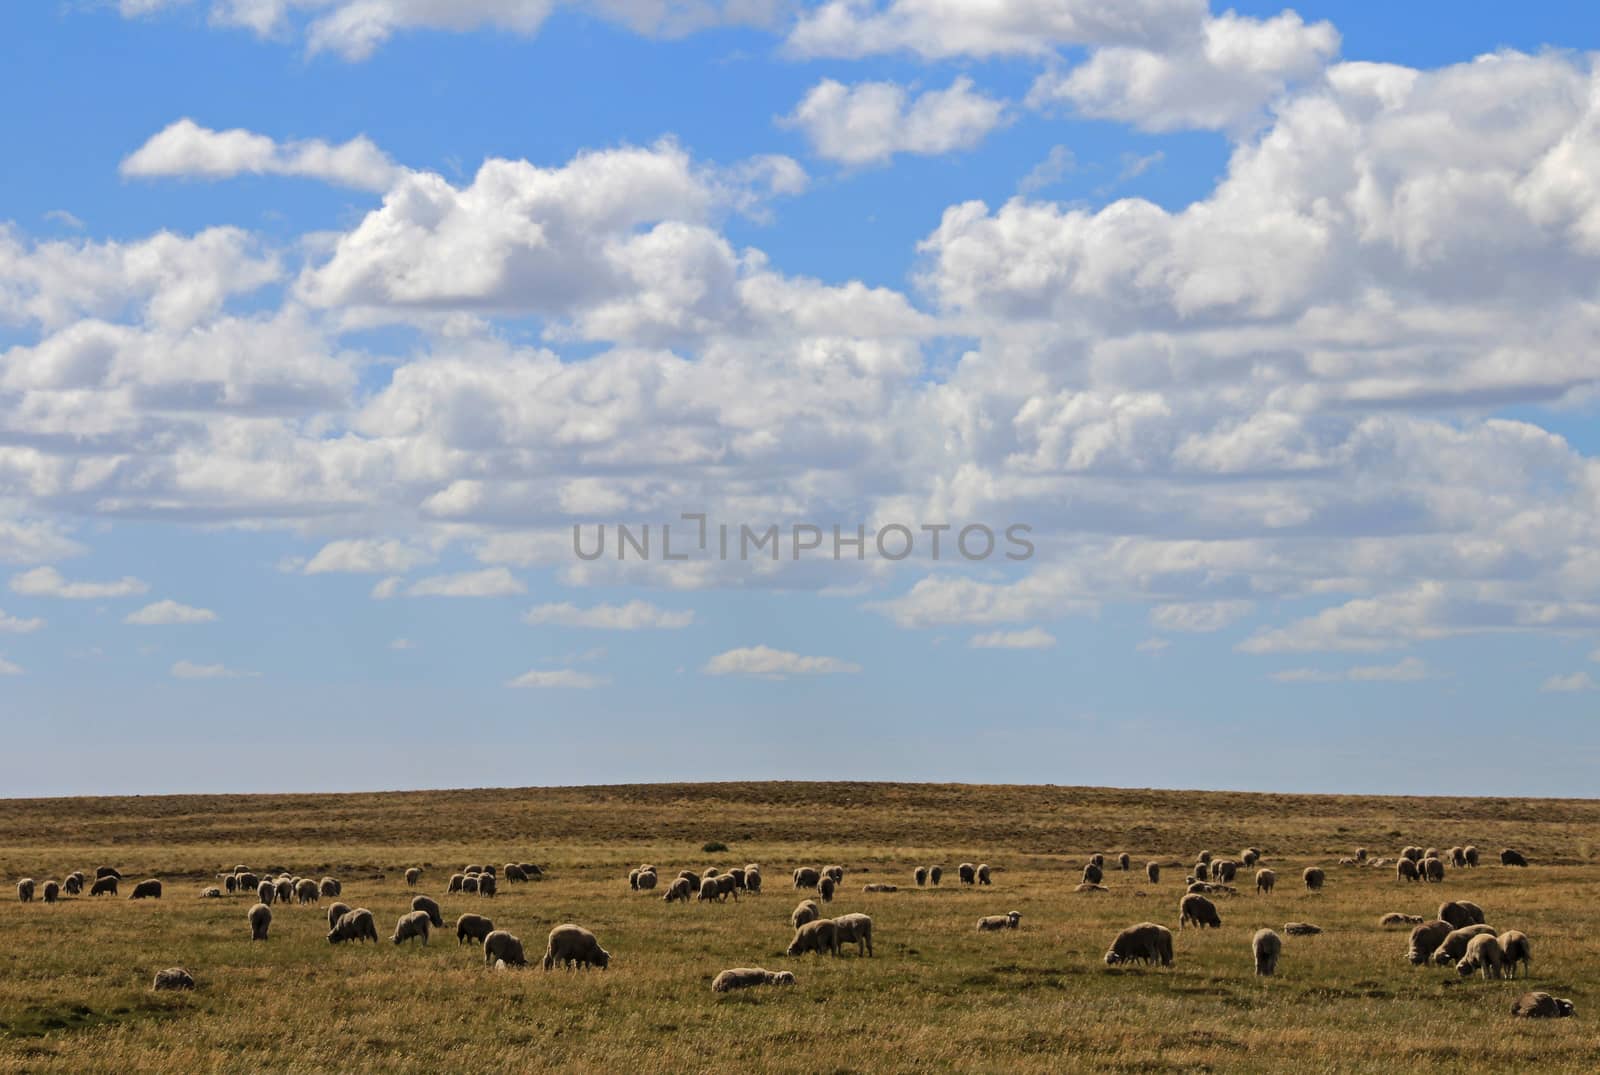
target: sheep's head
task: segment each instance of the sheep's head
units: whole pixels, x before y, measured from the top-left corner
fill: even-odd
[[[1120,964],[1124,958],[1114,950],[1107,952],[1104,957],[1105,964],[1109,966]]]
[[[1478,967],[1476,963],[1468,959],[1464,959],[1458,963],[1456,968],[1459,975],[1463,977],[1470,976]]]
[[[608,952],[603,949],[597,948],[597,953],[593,961],[594,964],[603,970],[608,968],[610,960],[610,956]]]

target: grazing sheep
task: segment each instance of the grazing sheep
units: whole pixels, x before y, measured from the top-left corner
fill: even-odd
[[[1556,998],[1544,991],[1534,991],[1523,994],[1512,1004],[1511,1011],[1513,1016],[1525,1018],[1555,1018],[1568,1017],[1574,1014],[1574,1003],[1568,999]]]
[[[1201,850],[1197,856],[1197,862],[1208,864],[1212,861],[1213,853],[1209,850]]]
[[[702,880],[698,895],[698,902],[722,901],[722,893],[715,877],[707,877]],[[828,891],[831,896],[831,880]]]
[[[1396,861],[1396,881],[1418,882],[1421,878],[1416,862],[1409,858],[1403,856]]]
[[[351,941],[363,941],[370,940],[376,944],[379,940],[372,912],[365,908],[358,908],[344,913],[326,937],[331,945]]]
[[[254,873],[245,871],[235,873],[234,876],[238,892],[248,892],[258,887],[259,879]]]
[[[698,892],[701,886],[702,880],[701,875],[691,870],[686,869],[680,871],[675,880],[681,879],[688,881],[691,892]]]
[[[941,881],[943,873],[942,866],[934,865],[929,868],[929,881],[931,886],[938,886]]]
[[[282,878],[277,885],[277,901],[286,905],[290,904],[295,899],[296,882],[288,878]]]
[[[465,882],[465,875],[461,873],[455,873],[448,879],[446,894],[453,894],[463,891],[463,887]],[[630,875],[630,884],[634,880]]]
[[[585,967],[593,966],[603,970],[609,966],[610,954],[600,946],[594,934],[585,928],[569,923],[552,928],[548,937],[547,947],[543,960],[543,968],[547,971],[558,965]]]
[[[67,876],[63,882],[63,892],[67,895],[76,896],[81,894],[84,878],[81,873],[74,873]]]
[[[478,894],[484,898],[494,898],[497,891],[497,879],[494,873],[484,873],[478,879]]]
[[[1090,855],[1088,861],[1104,869],[1105,861],[1105,857],[1103,853],[1095,853]]]
[[[1103,885],[1086,883],[1080,883],[1074,887],[1074,893],[1087,893],[1110,892],[1109,888]]]
[[[115,877],[107,877],[99,878],[91,884],[90,895],[95,896],[110,894],[114,896],[118,894],[119,879]]]
[[[669,886],[663,897],[664,902],[688,902],[694,893],[690,880],[685,877],[677,877]]]
[[[868,893],[893,893],[898,891],[898,886],[891,883],[868,883],[863,886],[863,892]]]
[[[222,898],[223,894],[222,889],[216,886],[209,886],[201,890],[198,894],[198,898],[205,899]]]
[[[187,969],[180,967],[172,967],[158,971],[153,978],[152,991],[167,991],[190,990],[194,989],[195,983],[192,975]]]
[[[34,899],[36,883],[34,879],[30,878],[25,878],[18,881],[17,886],[18,902],[26,903],[30,902]]]
[[[1449,849],[1448,854],[1452,867],[1459,869],[1466,868],[1466,860],[1464,848],[1457,846]]]
[[[1120,870],[1125,872],[1130,870],[1131,866],[1131,857],[1128,853],[1124,852],[1118,855],[1118,865]]]
[[[405,882],[408,887],[416,887],[422,876],[422,870],[416,867],[406,868],[404,875]]]
[[[638,877],[640,870],[634,869],[628,873],[628,881],[631,889],[636,891],[638,888]]]
[[[823,902],[831,902],[835,891],[835,882],[832,877],[824,875],[820,880],[818,886],[818,891]]]
[[[1528,862],[1524,855],[1514,849],[1506,848],[1501,851],[1500,857],[1502,866],[1509,866],[1524,867],[1528,866]]]
[[[793,888],[798,889],[816,889],[822,876],[820,869],[812,867],[800,867],[795,870],[793,876]]]
[[[823,868],[822,873],[823,877],[831,877],[836,884],[842,883],[843,877],[845,872],[843,867],[839,865],[831,865]]]
[[[1204,861],[1197,861],[1192,868],[1192,873],[1195,879],[1203,881],[1209,880],[1209,863]]]
[[[463,877],[461,889],[462,893],[468,895],[475,895],[479,892],[479,887],[482,876],[481,874],[468,874]]]
[[[1444,938],[1434,953],[1432,961],[1436,966],[1446,966],[1462,958],[1473,937],[1485,935],[1495,935],[1494,929],[1488,925],[1475,924],[1470,926],[1452,930]]]
[[[342,883],[337,879],[330,877],[323,877],[318,884],[318,889],[321,897],[336,898],[342,894]]]
[[[706,877],[715,877],[719,876],[719,870],[715,867],[708,867],[703,875]],[[823,870],[824,876],[827,876],[827,871]]]
[[[1425,882],[1430,883],[1440,883],[1444,880],[1445,872],[1442,860],[1437,857],[1425,857],[1418,868]]]
[[[738,867],[733,867],[728,872],[728,876],[732,878],[735,889],[745,889],[747,872],[744,868]]]
[[[1425,860],[1429,858],[1439,858],[1439,852],[1437,848],[1429,846],[1423,853],[1423,859]]]
[[[920,866],[915,868],[913,873],[915,884],[919,887],[925,886],[927,878],[927,868]]]
[[[814,900],[806,900],[798,904],[791,915],[791,923],[794,928],[798,929],[805,924],[820,918],[820,907]]]
[[[520,865],[513,863],[509,863],[504,866],[503,871],[505,878],[508,883],[519,883],[528,881],[527,874],[521,869]]]
[[[484,874],[491,876],[497,876],[497,868],[492,864],[484,866],[481,872]]]
[[[106,877],[111,877],[120,881],[122,878],[120,871],[114,867],[108,866],[101,866],[96,868],[96,880]]]
[[[49,904],[55,903],[59,900],[61,889],[60,883],[54,880],[50,880],[45,882],[42,888],[42,898],[44,903]]]
[[[458,940],[458,945],[470,939],[481,944],[494,930],[494,923],[488,918],[480,915],[468,913],[460,916],[457,921],[456,928]]]
[[[1458,962],[1456,968],[1459,975],[1467,978],[1475,971],[1479,972],[1484,980],[1501,978],[1504,959],[1504,952],[1496,936],[1492,933],[1478,935],[1471,938],[1462,957]]]
[[[1019,928],[1021,913],[1016,911],[1011,911],[1004,915],[994,915],[981,917],[977,923],[977,930],[981,932],[988,931],[996,931],[1009,929],[1014,930]]]
[[[719,993],[762,985],[793,985],[795,980],[791,971],[771,972],[761,968],[733,968],[720,972],[714,979],[712,985],[713,991]]]
[[[1391,912],[1383,915],[1379,920],[1380,927],[1385,927],[1405,925],[1419,925],[1425,920],[1420,916],[1395,912]]]
[[[1286,933],[1292,936],[1306,936],[1317,935],[1323,932],[1321,928],[1311,923],[1299,922],[1290,922],[1285,924],[1284,929]]]
[[[464,867],[462,872],[466,875],[480,874],[484,872],[484,867],[481,865],[471,864]]]
[[[1230,859],[1214,860],[1211,866],[1211,872],[1214,879],[1222,883],[1230,884],[1234,881],[1239,865],[1236,861]]]
[[[1407,959],[1414,965],[1421,965],[1431,960],[1440,945],[1454,928],[1447,922],[1440,920],[1433,920],[1416,926],[1411,932]]]
[[[1473,845],[1466,845],[1463,849],[1463,853],[1467,868],[1477,868],[1479,861],[1479,850]]]
[[[147,898],[160,899],[162,895],[162,884],[159,880],[149,879],[136,884],[130,895],[129,900],[141,900]]]
[[[1124,929],[1115,937],[1103,960],[1108,966],[1136,962],[1167,967],[1173,964],[1173,941],[1171,931],[1157,923],[1145,922]]]
[[[309,903],[320,903],[321,890],[317,882],[310,879],[303,879],[295,887],[295,896],[296,902],[302,905]]]
[[[1257,869],[1255,876],[1255,887],[1258,894],[1270,894],[1275,886],[1276,878],[1275,871],[1269,868]]]
[[[1192,924],[1199,928],[1220,928],[1221,921],[1215,906],[1209,899],[1202,895],[1191,893],[1184,896],[1180,903],[1180,930],[1186,923]]]
[[[527,962],[522,943],[514,934],[504,930],[493,930],[483,937],[483,947],[486,965],[494,965],[498,961],[508,966],[526,966]]]
[[[1476,924],[1482,924],[1485,920],[1484,913],[1478,905],[1469,901],[1448,901],[1441,904],[1436,915],[1437,919],[1448,922],[1457,929]]]
[[[833,919],[837,943],[841,945],[853,942],[858,944],[858,956],[864,954],[868,957],[873,956],[872,935],[873,922],[870,916],[862,913],[851,913]]]
[[[1255,965],[1255,975],[1260,976],[1275,976],[1277,964],[1282,950],[1282,939],[1274,930],[1263,928],[1254,933],[1251,944]]]
[[[1239,858],[1243,866],[1249,868],[1255,867],[1260,858],[1260,851],[1252,846],[1241,850]]]
[[[327,912],[329,929],[331,930],[336,927],[340,918],[352,909],[347,904],[340,902],[336,902],[328,907]]]
[[[247,917],[251,930],[251,941],[266,941],[272,917],[271,908],[264,903],[258,902],[247,911]]]
[[[418,895],[411,900],[411,911],[427,914],[432,928],[443,928],[444,924],[439,904],[428,896]]]
[[[731,872],[719,874],[714,878],[720,894],[725,898],[731,896],[737,903],[738,897],[738,887]]]
[[[265,880],[260,882],[257,888],[258,902],[269,906],[275,902],[277,889],[275,883],[269,880]]]
[[[1516,930],[1510,930],[1498,935],[1498,940],[1502,955],[1502,966],[1508,970],[1508,977],[1517,978],[1517,964],[1522,964],[1524,978],[1531,973],[1531,943],[1525,934]]]
[[[1368,849],[1364,847],[1357,847],[1354,852],[1354,857],[1358,862],[1365,863],[1368,857]]]
[[[1420,861],[1424,856],[1424,849],[1413,845],[1402,848],[1401,856],[1409,859],[1415,863]]]
[[[991,867],[987,864],[979,864],[976,871],[976,880],[978,885],[991,885]]]
[[[754,894],[759,894],[761,890],[762,875],[758,867],[747,866],[745,870],[745,886],[748,891]]]
[[[414,910],[399,917],[391,940],[397,946],[407,940],[420,938],[424,946],[428,945],[432,921],[429,911],[424,910]]]
[[[1085,863],[1082,873],[1082,882],[1089,884],[1099,884],[1103,879],[1103,872],[1101,868],[1092,862]]]
[[[970,885],[975,883],[976,869],[972,863],[961,863],[958,867],[959,882],[962,884]]]
[[[1315,892],[1322,889],[1325,879],[1324,871],[1317,867],[1307,867],[1302,874],[1304,884],[1307,890]]]
[[[1160,863],[1152,861],[1147,863],[1146,868],[1147,881],[1152,884],[1159,883],[1161,870]]]
[[[827,953],[835,956],[839,955],[837,931],[832,919],[816,919],[799,927],[787,949],[787,954],[791,957],[814,951],[819,954]]]

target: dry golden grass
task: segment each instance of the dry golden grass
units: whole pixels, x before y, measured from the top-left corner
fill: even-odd
[[[686,1070],[731,1062],[751,1071],[1379,1071],[1424,1064],[1434,1071],[1600,1071],[1600,865],[1592,861],[1600,802],[1287,796],[1086,789],[872,784],[721,784],[315,796],[161,797],[0,802],[0,954],[0,1070],[144,1071],[149,1070]],[[252,945],[244,914],[252,899],[197,900],[196,891],[233,862],[342,878],[345,903],[372,908],[385,935],[411,900],[399,871],[419,864],[448,921],[471,909],[516,932],[536,959],[550,926],[569,919],[593,928],[615,959],[608,973],[491,972],[448,931],[429,946],[328,946],[322,909],[275,906],[271,941]],[[1145,918],[1175,926],[1184,869],[1170,868],[1159,885],[1110,869],[1107,895],[1071,892],[1084,856],[1097,850],[1186,864],[1201,847],[1232,854],[1247,843],[1264,848],[1281,881],[1275,896],[1221,899],[1222,930],[1179,933],[1174,969],[1106,969],[1100,958],[1117,929]],[[1463,981],[1451,970],[1411,968],[1403,959],[1407,931],[1380,931],[1376,917],[1391,909],[1430,916],[1444,898],[1476,899],[1497,928],[1522,928],[1535,942],[1533,986],[1574,999],[1580,1017],[1543,1023],[1511,1020],[1507,1008],[1525,983]],[[847,879],[831,913],[862,910],[875,918],[876,958],[786,959],[794,865],[843,863]],[[762,862],[768,891],[733,904],[676,906],[627,890],[626,870],[642,860],[675,871]],[[1473,843],[1493,862],[1502,845],[1524,849],[1534,866],[1451,871],[1443,885],[1397,885],[1390,871],[1335,866],[1357,844],[1391,856],[1400,845]],[[17,904],[8,880],[53,877],[105,863],[167,883],[160,903],[83,897],[52,906]],[[542,863],[548,881],[503,887],[494,901],[442,894],[446,875],[468,861]],[[1300,919],[1324,926],[1322,937],[1287,938],[1278,979],[1254,978],[1247,943],[1255,928]],[[798,987],[713,996],[710,977],[737,964],[795,969]],[[151,994],[155,969],[185,964],[200,982],[193,995]],[[970,859],[998,867],[992,888],[959,887],[953,867]],[[1024,914],[1021,931],[978,935],[976,917],[1016,909]],[[939,861],[948,874],[937,891],[911,887],[911,868]],[[1297,875],[1312,862],[1329,872],[1324,893],[1305,893]],[[904,885],[896,894],[862,894],[872,880]],[[708,839],[728,843],[728,852],[701,852]]]

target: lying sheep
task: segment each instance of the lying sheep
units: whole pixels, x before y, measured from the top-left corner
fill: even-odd
[[[817,903],[811,900],[806,900],[799,903],[790,916],[793,928],[798,929],[805,924],[820,918],[820,909]]]
[[[935,865],[929,867],[929,883],[933,886],[938,886],[941,881],[943,873],[942,866]]]
[[[1467,977],[1477,970],[1484,980],[1501,978],[1504,959],[1504,953],[1496,935],[1490,933],[1475,936],[1470,939],[1462,957],[1458,962],[1456,968],[1459,975]]]
[[[1433,920],[1416,926],[1411,932],[1408,959],[1414,965],[1421,965],[1431,960],[1440,945],[1454,928],[1449,923],[1442,920]]]
[[[991,867],[987,864],[979,864],[976,870],[976,883],[979,885],[991,885]]]
[[[330,930],[334,929],[337,925],[340,918],[351,910],[350,906],[341,902],[335,902],[327,908],[328,924]]]
[[[1302,874],[1304,884],[1307,890],[1315,892],[1322,889],[1325,879],[1324,871],[1317,867],[1307,867]]]
[[[1500,857],[1502,866],[1509,866],[1524,867],[1528,866],[1528,862],[1524,855],[1514,849],[1506,848],[1501,851]]]
[[[1257,976],[1275,976],[1277,964],[1282,950],[1282,939],[1274,930],[1263,928],[1254,933],[1251,944]]]
[[[404,875],[405,882],[408,887],[416,887],[422,876],[422,871],[420,868],[412,867],[406,869]]]
[[[460,915],[455,926],[459,945],[469,939],[478,943],[484,942],[489,935],[495,931],[494,923],[488,918],[477,914],[468,913]]]
[[[792,957],[809,952],[824,953],[836,956],[840,953],[836,927],[831,919],[818,919],[806,923],[798,928],[787,950],[787,954]]]
[[[1446,966],[1463,958],[1469,944],[1474,937],[1485,935],[1494,935],[1495,931],[1487,925],[1477,924],[1454,930],[1447,934],[1433,954],[1432,961],[1436,966]]]
[[[1173,941],[1171,931],[1157,923],[1145,922],[1124,929],[1115,937],[1103,960],[1108,966],[1125,963],[1140,962],[1168,967],[1173,964]]]
[[[47,904],[53,904],[59,901],[61,888],[59,882],[54,880],[49,880],[44,883],[41,891],[43,902]]]
[[[196,986],[192,974],[184,967],[171,967],[156,972],[152,986],[152,991],[165,991],[192,990]]]
[[[1160,863],[1153,861],[1147,863],[1146,868],[1147,881],[1152,884],[1159,883],[1161,871]]]
[[[1083,868],[1081,881],[1088,884],[1099,884],[1103,879],[1103,872],[1101,868],[1092,862],[1088,862]]]
[[[1215,905],[1203,895],[1191,893],[1185,895],[1180,902],[1180,920],[1179,925],[1180,931],[1185,924],[1191,924],[1199,928],[1220,928],[1221,922]]]
[[[495,965],[497,961],[513,967],[526,966],[527,962],[522,943],[519,938],[505,930],[493,930],[483,937],[483,947],[486,965]]]
[[[1550,994],[1542,991],[1534,991],[1523,994],[1512,1004],[1511,1011],[1513,1016],[1525,1018],[1559,1018],[1572,1016],[1574,1012],[1574,1003],[1568,999],[1556,998]]]
[[[817,888],[822,875],[819,869],[811,867],[800,867],[795,870],[793,876],[793,888],[798,889],[813,889]]]
[[[1425,920],[1420,916],[1395,912],[1391,912],[1383,915],[1379,920],[1380,927],[1387,927],[1405,925],[1419,925]]]
[[[427,910],[414,910],[399,917],[391,941],[397,946],[410,939],[420,938],[424,947],[428,944],[433,921]]]
[[[436,901],[425,895],[418,895],[412,898],[411,905],[412,912],[421,912],[427,914],[432,928],[443,928],[444,924],[440,906]]]
[[[959,882],[962,884],[970,885],[975,883],[976,873],[976,867],[971,863],[961,863],[958,867],[958,872]]]
[[[160,899],[162,895],[162,882],[154,879],[149,879],[136,884],[130,895],[129,900],[140,900],[148,898]]]
[[[664,902],[688,902],[693,894],[690,880],[684,876],[675,879],[669,886],[663,897]]]
[[[1437,857],[1425,857],[1418,868],[1425,883],[1440,883],[1444,880],[1445,872],[1442,860]]]
[[[1484,911],[1477,905],[1469,901],[1448,901],[1441,904],[1436,915],[1437,919],[1448,922],[1457,929],[1485,922]]]
[[[258,902],[247,911],[247,919],[250,925],[252,941],[268,941],[268,933],[272,917],[271,908],[264,903]]]
[[[1402,857],[1396,860],[1396,880],[1403,882],[1408,881],[1413,883],[1422,879],[1416,862],[1407,857]]]
[[[321,891],[317,882],[310,879],[303,879],[295,887],[295,896],[296,902],[302,905],[310,903],[320,903]]]
[[[868,883],[863,886],[863,892],[870,893],[893,893],[898,891],[898,886],[891,883]]]
[[[585,967],[593,966],[603,970],[609,966],[610,954],[601,948],[594,934],[588,930],[575,924],[567,923],[555,927],[549,934],[542,967],[548,971],[557,965]]]
[[[720,972],[714,979],[712,985],[713,991],[719,993],[762,985],[795,985],[795,977],[791,971],[771,972],[761,968],[734,968]]]
[[[1524,978],[1531,973],[1531,943],[1525,934],[1516,930],[1510,930],[1498,935],[1498,940],[1502,955],[1502,967],[1509,970],[1508,977],[1517,978],[1517,965],[1522,964]]]
[[[977,923],[977,930],[981,932],[988,931],[996,931],[1009,929],[1014,930],[1019,928],[1021,913],[1016,911],[1011,911],[1004,915],[994,915],[981,917]]]
[[[210,886],[202,889],[197,896],[202,899],[222,898],[223,894],[222,889],[216,886]]]
[[[1258,894],[1270,894],[1275,886],[1276,878],[1275,871],[1269,868],[1264,868],[1256,871],[1255,876],[1255,887]]]
[[[1306,936],[1317,935],[1323,932],[1320,926],[1304,922],[1290,922],[1285,924],[1284,932],[1292,936]]]
[[[1097,884],[1093,884],[1085,882],[1075,886],[1074,893],[1089,893],[1110,892],[1109,888],[1103,885]]]
[[[864,954],[869,957],[873,956],[872,937],[872,929],[873,923],[871,917],[862,913],[851,913],[833,919],[836,935],[836,942],[841,945],[853,942],[858,944],[858,955]]]
[[[327,936],[330,945],[352,941],[362,942],[369,940],[376,944],[379,940],[372,912],[365,908],[357,908],[343,914]]]

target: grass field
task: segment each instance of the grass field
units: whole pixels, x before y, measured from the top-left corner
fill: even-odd
[[[753,783],[342,795],[0,800],[0,1071],[381,1071],[597,1069],[612,1071],[1167,1071],[1600,1071],[1600,801],[1287,796],[1040,787]],[[250,943],[244,896],[202,901],[195,894],[234,862],[343,880],[343,902],[373,909],[385,938],[411,898],[400,871],[418,864],[448,923],[470,909],[519,935],[536,961],[550,926],[569,920],[591,927],[614,958],[607,973],[492,972],[448,930],[429,946],[329,946],[321,908],[275,906],[270,941]],[[1461,980],[1452,969],[1413,969],[1404,959],[1408,931],[1379,929],[1378,915],[1393,910],[1429,916],[1445,898],[1475,899],[1498,929],[1521,928],[1534,942],[1533,987],[1574,1000],[1577,1019],[1514,1021],[1507,1011],[1524,982]],[[1173,969],[1107,969],[1100,958],[1117,930],[1147,918],[1175,928],[1185,865],[1203,848],[1234,855],[1247,844],[1262,848],[1281,881],[1275,894],[1218,899],[1223,929],[1178,932]],[[829,915],[862,910],[875,919],[876,958],[786,959],[794,866],[838,862],[848,874]],[[736,903],[675,905],[628,889],[626,872],[643,860],[662,870],[761,863],[767,891]],[[80,897],[49,906],[16,902],[15,878],[49,879],[103,864],[166,883],[162,901]],[[1397,884],[1391,870],[1336,866],[1359,844],[1382,856],[1408,845],[1478,844],[1487,865],[1431,885]],[[448,874],[469,862],[539,862],[545,882],[503,886],[497,899],[442,895]],[[1121,851],[1171,864],[1158,886],[1111,868],[1105,895],[1072,892],[1088,853]],[[1257,927],[1314,921],[1325,934],[1286,940],[1278,978],[1254,978],[1248,940]],[[741,964],[796,971],[798,986],[715,996],[708,987],[716,971]],[[153,971],[180,963],[197,976],[193,994],[150,993]],[[955,865],[987,861],[997,870],[990,888],[958,886]],[[977,917],[1017,909],[1021,930],[979,935]],[[948,873],[940,889],[911,888],[913,866],[939,862]],[[1305,892],[1297,877],[1311,863],[1328,870],[1323,893]],[[1521,870],[1496,865],[1501,846],[1519,847],[1534,864]],[[899,883],[898,894],[863,894],[872,881]]]

